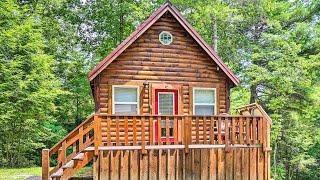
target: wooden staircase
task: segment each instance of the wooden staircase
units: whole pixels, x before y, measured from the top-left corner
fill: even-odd
[[[88,164],[93,158],[95,150],[94,143],[94,139],[96,138],[95,129],[97,124],[98,124],[95,120],[95,116],[91,115],[83,122],[54,146],[50,149],[44,149],[42,152],[42,180],[55,179],[68,179],[74,175],[77,171]],[[56,161],[56,165],[54,168],[50,168],[50,161]]]

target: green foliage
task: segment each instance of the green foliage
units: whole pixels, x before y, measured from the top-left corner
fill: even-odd
[[[66,0],[20,1],[6,0],[0,2],[0,123],[0,166],[23,166],[35,163],[39,165],[39,153],[41,148],[50,147],[71,130],[93,111],[91,92],[87,78],[87,72],[120,43],[144,20],[165,1],[133,0],[92,0],[82,1]],[[236,0],[226,1],[216,0],[212,1],[198,0],[174,0],[172,1],[207,42],[212,45],[215,32],[213,25],[217,25],[218,53],[241,80],[241,86],[231,90],[231,112],[234,113],[237,107],[253,102],[258,102],[264,107],[273,119],[272,132],[272,175],[274,179],[317,179],[320,175],[320,93],[320,1],[274,1],[262,0],[256,1]]]

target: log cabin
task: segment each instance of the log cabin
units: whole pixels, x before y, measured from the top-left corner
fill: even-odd
[[[88,75],[95,105],[95,112],[85,120],[76,128],[50,149],[42,149],[42,179],[69,179],[80,169],[90,164],[93,179],[270,179],[270,133],[271,119],[261,107],[255,103],[238,109],[238,115],[229,115],[230,101],[230,89],[240,84],[239,80],[221,59],[215,51],[209,46],[171,3],[167,2],[158,9],[125,40],[94,68]]]

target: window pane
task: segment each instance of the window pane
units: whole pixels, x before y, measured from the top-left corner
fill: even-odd
[[[214,115],[214,106],[212,105],[195,105],[195,115]]]
[[[114,91],[115,98],[115,102],[137,102],[137,88],[127,88],[115,87],[114,89],[115,93]]]
[[[159,39],[160,37],[160,42],[165,45],[168,45],[172,43],[172,35],[170,33],[166,32],[161,32],[159,36],[160,36]]]
[[[137,105],[135,104],[116,104],[115,107],[115,114],[137,114]]]
[[[169,93],[171,94],[163,93],[164,94],[160,93],[159,94],[159,114],[162,115],[173,115],[173,111],[174,107],[173,102],[173,94]]]
[[[195,103],[208,103],[212,104],[216,102],[215,101],[214,90],[207,90],[197,89],[193,92],[195,92],[194,97],[195,95]]]

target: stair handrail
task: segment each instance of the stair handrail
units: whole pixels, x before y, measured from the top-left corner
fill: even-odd
[[[75,133],[78,131],[79,131],[80,127],[82,127],[87,124],[91,122],[92,119],[93,121],[94,114],[89,115],[81,124],[80,124],[69,133],[61,140],[57,143],[51,148],[50,149],[50,156],[55,153],[56,153],[59,148],[59,144],[60,146],[65,140],[69,138]]]
[[[86,148],[94,143],[94,136],[95,126],[96,126],[94,122],[94,114],[88,116],[86,120],[84,121],[51,148],[49,149],[43,149],[42,152],[42,175],[43,179],[49,179],[50,175],[57,171],[59,169],[69,161]],[[50,169],[50,157],[54,154],[55,154],[58,153],[57,164],[51,171]],[[67,156],[67,149],[71,145],[73,149],[73,152]],[[84,139],[85,137],[85,142],[83,141]],[[93,134],[89,133],[93,132]]]

